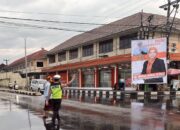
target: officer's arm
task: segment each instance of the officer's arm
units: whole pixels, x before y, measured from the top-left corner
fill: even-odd
[[[64,87],[68,86],[74,81],[76,76],[75,77],[75,73],[72,77],[71,81],[69,81],[69,82],[65,84],[61,84],[62,87]]]

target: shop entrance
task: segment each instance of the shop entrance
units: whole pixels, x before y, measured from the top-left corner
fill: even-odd
[[[112,73],[110,69],[106,69],[108,70],[100,70],[100,87],[112,87],[112,74],[110,73]]]

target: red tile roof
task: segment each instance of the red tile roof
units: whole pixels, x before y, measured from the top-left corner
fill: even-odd
[[[42,48],[42,49],[29,55],[27,55],[27,61],[37,60],[45,58],[47,53],[47,50],[46,50]],[[8,67],[11,67],[16,66],[22,64],[26,63],[25,62],[25,57],[23,57],[15,61],[8,65]]]

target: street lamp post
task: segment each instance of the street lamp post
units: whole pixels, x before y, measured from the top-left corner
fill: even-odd
[[[26,81],[25,88],[26,86],[29,91],[28,82],[28,81],[27,77],[28,79],[27,74],[27,57],[26,44],[26,38],[24,38],[25,50],[25,73]]]

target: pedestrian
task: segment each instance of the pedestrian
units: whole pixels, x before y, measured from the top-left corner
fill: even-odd
[[[49,99],[51,95],[52,103],[53,114],[52,121],[54,127],[55,125],[55,119],[58,119],[58,123],[60,122],[59,109],[61,108],[62,94],[62,88],[67,86],[71,84],[74,80],[75,79],[75,75],[73,75],[71,81],[65,84],[62,84],[60,80],[61,78],[61,76],[60,75],[57,75],[53,76],[53,82],[50,87],[49,91],[48,98]],[[46,105],[50,104],[49,103],[47,99],[46,101]]]
[[[51,76],[47,76],[46,80],[47,80],[45,84],[44,85],[44,96],[45,100],[44,109],[44,113],[43,118],[47,118],[48,111],[51,110],[52,105],[51,104],[52,100],[51,102],[51,96],[48,100],[48,97],[50,86],[52,82],[52,77]],[[48,101],[48,104],[46,104],[46,101]]]
[[[123,79],[119,79],[119,90],[124,91],[125,89],[125,80]]]
[[[13,85],[14,91],[16,89],[16,85],[17,85],[16,81],[14,81],[14,87]]]

